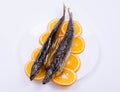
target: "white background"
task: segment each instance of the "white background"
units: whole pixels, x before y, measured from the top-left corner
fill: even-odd
[[[34,83],[28,82],[30,80],[26,80],[26,76],[22,76],[24,75],[23,69],[20,64],[21,64],[17,57],[16,57],[19,52],[17,52],[18,50],[18,45],[23,33],[28,31],[35,26],[39,24],[41,20],[44,21],[42,20],[48,21],[55,16],[56,16],[60,17],[60,12],[55,8],[61,7],[62,3],[62,0],[9,0],[0,0],[0,92],[29,92],[27,91],[32,92],[34,91],[39,92],[39,91],[43,92],[47,92],[47,90],[50,92],[52,91],[61,92],[61,91],[66,92],[73,92],[77,91],[84,92],[120,92],[120,41],[119,43],[120,35],[120,1],[118,0],[67,0],[63,2],[68,2],[72,9],[71,10],[73,9],[75,14],[85,11],[87,15],[81,14],[80,13],[82,20],[90,20],[89,23],[85,23],[90,27],[94,27],[98,30],[94,30],[100,42],[101,54],[99,62],[94,70],[87,76],[68,88],[63,88],[54,86],[38,85]],[[77,15],[76,20],[78,16]],[[85,17],[82,16],[87,16]],[[57,87],[55,88],[52,87]]]

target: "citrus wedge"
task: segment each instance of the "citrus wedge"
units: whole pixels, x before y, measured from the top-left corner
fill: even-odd
[[[29,78],[30,76],[30,74],[32,66],[34,62],[31,60],[29,61],[25,64],[25,65],[24,69],[25,73]],[[34,79],[36,81],[42,80],[43,79],[45,74],[45,70],[43,69],[41,69]]]
[[[52,20],[48,23],[48,25],[47,29],[50,34],[52,30],[56,24],[59,20],[59,18],[56,18]],[[60,37],[64,35],[62,32],[61,28],[64,23],[65,22],[63,22],[60,27],[59,30],[60,31],[59,35]]]
[[[39,41],[39,42],[42,46],[48,37],[49,35],[49,32],[45,32],[40,36]]]
[[[47,29],[50,34],[52,30],[56,24],[59,20],[59,18],[54,18],[56,19],[52,19],[48,24]]]
[[[68,68],[74,71],[75,72],[77,72],[79,70],[80,66],[80,60],[78,56],[72,54],[68,57],[67,62],[65,66],[65,68]]]
[[[73,84],[76,80],[77,76],[76,78],[76,73],[75,72],[68,68],[64,68],[64,70],[62,74],[60,76],[53,78],[53,82],[59,85],[64,86],[69,86]]]
[[[40,37],[39,40],[39,42],[42,46],[44,44],[49,35],[49,33],[48,32],[44,32]],[[57,39],[59,42],[63,39],[62,35],[61,37],[60,35]]]
[[[82,28],[79,22],[77,21],[73,21],[74,29],[75,34],[74,32],[75,36],[75,37],[80,36],[80,35],[82,32]],[[65,34],[65,33],[67,30],[68,22],[64,22],[62,28],[61,29],[63,34]]]
[[[71,52],[71,53],[75,54],[79,54],[84,50],[85,46],[85,45],[84,41],[82,37],[78,37],[74,38],[72,45]]]
[[[32,52],[31,59],[34,60],[37,58],[37,57],[41,49],[42,48],[37,48]]]

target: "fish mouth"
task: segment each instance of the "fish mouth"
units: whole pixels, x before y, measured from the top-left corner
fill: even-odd
[[[31,82],[35,77],[37,73],[36,71],[32,72],[31,73],[30,78]]]
[[[45,84],[49,82],[48,78],[47,80],[43,80],[42,83],[43,84]]]
[[[45,84],[49,82],[52,77],[53,72],[50,68],[50,70],[48,70],[42,82],[42,84]]]
[[[31,70],[30,78],[31,82],[39,72],[41,65],[39,66],[38,67],[37,63],[35,63]]]
[[[35,75],[31,75],[30,78],[31,81],[34,79]]]
[[[42,84],[45,84],[49,82],[51,78],[48,76],[46,76],[42,82]]]

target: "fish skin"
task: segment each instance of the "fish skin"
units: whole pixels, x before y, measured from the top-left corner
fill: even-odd
[[[62,68],[65,63],[65,60],[69,52],[72,45],[73,40],[74,36],[74,30],[72,18],[72,14],[68,9],[69,17],[70,17],[68,25],[67,30],[64,37],[61,42],[56,52],[54,58],[53,56],[53,60],[47,71],[45,76],[42,82],[44,84],[45,84],[50,81],[50,80],[53,76],[54,74],[60,70],[61,70],[61,66]]]
[[[57,33],[58,30],[65,18],[65,14],[66,8],[64,5],[63,14],[63,15],[59,20],[52,30],[52,31],[44,44],[42,48],[35,61],[33,65],[32,66],[30,76],[30,80],[32,81],[39,72],[39,71],[41,68],[45,63],[45,59],[47,55],[48,54],[51,47],[54,41],[54,37],[58,34]]]

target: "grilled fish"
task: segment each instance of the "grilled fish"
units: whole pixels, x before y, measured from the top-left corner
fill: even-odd
[[[65,18],[65,12],[66,8],[64,5],[63,11],[63,15],[56,24],[52,30],[52,31],[44,44],[42,48],[35,61],[33,65],[32,66],[30,76],[30,78],[31,82],[38,73],[42,66],[46,64],[46,59],[45,61],[47,54],[48,54],[51,47],[54,42],[55,39],[54,38],[57,34],[57,32],[58,30]]]
[[[74,36],[74,30],[72,18],[72,14],[69,10],[68,8],[69,18],[70,16],[68,25],[67,30],[58,48],[56,51],[54,56],[52,62],[47,70],[46,74],[42,82],[44,84],[46,84],[48,81],[49,83],[49,81],[53,76],[53,75],[59,71],[61,71],[62,73],[63,67],[65,64],[66,58],[69,52],[72,45],[73,40]]]

